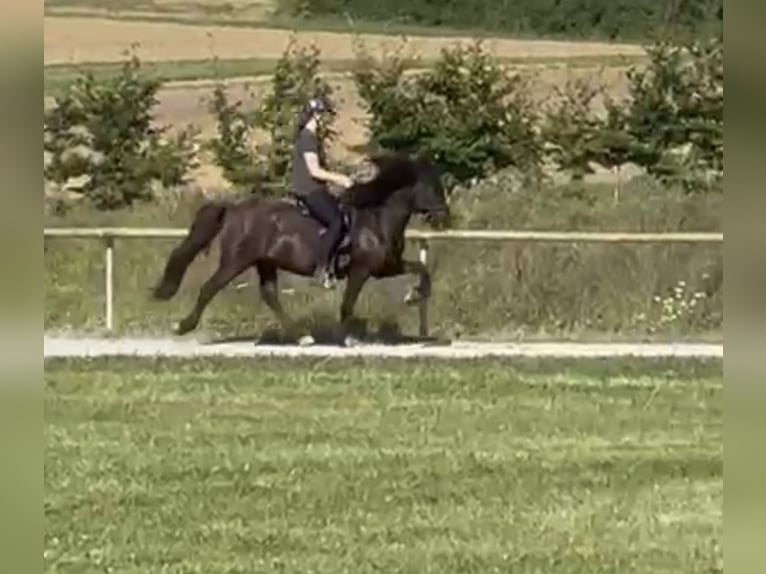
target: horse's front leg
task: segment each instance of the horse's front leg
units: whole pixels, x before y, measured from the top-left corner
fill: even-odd
[[[347,346],[354,344],[354,340],[350,333],[350,321],[353,317],[354,308],[358,299],[361,290],[370,277],[370,273],[366,270],[362,269],[352,269],[349,273],[340,309],[340,319],[344,344]]]
[[[404,298],[404,302],[409,305],[414,305],[430,297],[432,286],[431,276],[427,266],[421,261],[400,260],[394,265],[389,266],[380,273],[375,276],[378,278],[387,278],[404,275],[418,275],[418,283],[410,287]]]

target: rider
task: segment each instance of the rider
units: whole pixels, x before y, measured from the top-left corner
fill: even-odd
[[[317,135],[318,120],[327,107],[320,98],[312,98],[298,116],[297,134],[292,165],[292,185],[294,193],[302,199],[313,216],[326,226],[327,230],[322,240],[315,275],[325,288],[329,288],[333,284],[330,267],[330,260],[334,250],[341,238],[343,220],[337,197],[345,189],[351,186],[353,182],[347,175],[326,170],[323,166],[325,156],[323,146]],[[336,184],[340,190],[328,185],[328,183]]]

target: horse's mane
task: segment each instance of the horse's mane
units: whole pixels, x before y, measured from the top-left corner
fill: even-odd
[[[419,163],[408,156],[400,153],[386,153],[371,156],[370,160],[376,167],[376,175],[369,181],[356,183],[350,187],[344,195],[343,203],[356,208],[368,208],[380,206],[394,193],[403,188],[413,186],[419,180]]]

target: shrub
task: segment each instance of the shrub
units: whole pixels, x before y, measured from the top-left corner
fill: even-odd
[[[648,64],[633,67],[628,71],[629,93],[623,101],[605,97],[606,113],[597,115],[592,107],[593,100],[602,91],[585,80],[570,82],[560,93],[560,103],[547,111],[542,134],[551,157],[560,168],[571,172],[576,180],[589,172],[592,161],[610,168],[618,167],[631,160],[668,185],[679,185],[690,191],[720,189],[723,175],[723,62],[722,43],[714,39],[707,42],[695,42],[686,45],[660,42],[648,48]]]
[[[688,190],[718,188],[723,176],[723,44],[721,39],[713,39],[706,42],[694,42],[683,46],[662,42],[648,48],[649,64],[641,68],[634,67],[628,72],[629,96],[624,105],[628,131],[633,142],[631,159],[668,183],[680,183]]]
[[[254,188],[259,186],[267,170],[263,166],[264,161],[254,148],[252,141],[253,127],[250,115],[241,110],[242,102],[230,103],[224,85],[218,84],[214,89],[212,98],[209,104],[209,111],[216,119],[217,137],[207,142],[207,146],[212,152],[215,163],[222,169],[224,176],[229,182],[238,187]]]
[[[153,196],[152,183],[170,187],[185,183],[187,174],[195,162],[195,129],[188,128],[171,137],[166,136],[167,128],[154,125],[152,111],[157,102],[156,95],[161,82],[141,75],[140,61],[134,56],[123,64],[120,74],[110,79],[98,80],[90,73],[85,73],[76,79],[55,102],[55,106],[44,113],[44,149],[51,159],[44,170],[45,179],[64,187],[74,178],[85,178],[80,191],[100,209],[114,209],[149,199]]]
[[[510,75],[483,50],[479,42],[471,46],[445,49],[433,68],[421,74],[404,76],[404,61],[394,56],[379,61],[366,54],[361,55],[354,73],[356,85],[371,117],[369,125],[373,144],[384,149],[429,154],[460,183],[485,176],[499,169],[512,166],[534,173],[541,163],[542,148],[535,126],[536,117],[525,82],[520,75]]]
[[[218,136],[207,144],[213,152],[215,162],[223,169],[225,177],[233,184],[267,193],[271,190],[286,187],[291,165],[291,158],[296,127],[295,121],[302,106],[312,97],[320,96],[329,104],[330,112],[324,115],[318,130],[319,136],[327,142],[336,136],[333,126],[335,113],[331,86],[319,76],[319,50],[315,47],[298,49],[292,40],[277,63],[268,93],[256,103],[255,109],[251,112],[241,110],[242,102],[230,103],[224,88],[220,84],[215,90],[209,109],[216,119]],[[266,135],[266,142],[259,145],[254,140],[258,131]],[[273,184],[262,188],[263,183]]]
[[[554,88],[560,102],[547,109],[542,132],[542,136],[547,145],[547,151],[559,169],[570,172],[574,180],[582,180],[585,175],[592,172],[592,163],[602,159],[603,143],[601,136],[607,124],[593,112],[593,100],[604,89],[593,84],[589,78],[579,78],[568,82],[563,89]]]

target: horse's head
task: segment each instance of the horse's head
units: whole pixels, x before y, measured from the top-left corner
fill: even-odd
[[[346,195],[345,200],[349,205],[359,208],[383,206],[392,198],[404,199],[410,210],[421,215],[434,226],[447,225],[450,216],[442,183],[438,172],[433,164],[424,157],[415,158],[399,153],[385,153],[373,156],[369,158],[376,168],[376,174],[371,180],[354,184]]]
[[[441,178],[434,164],[428,159],[421,156],[415,160],[415,167],[417,175],[416,182],[413,187],[414,210],[421,215],[434,227],[444,227],[449,225],[450,219],[450,212]]]

